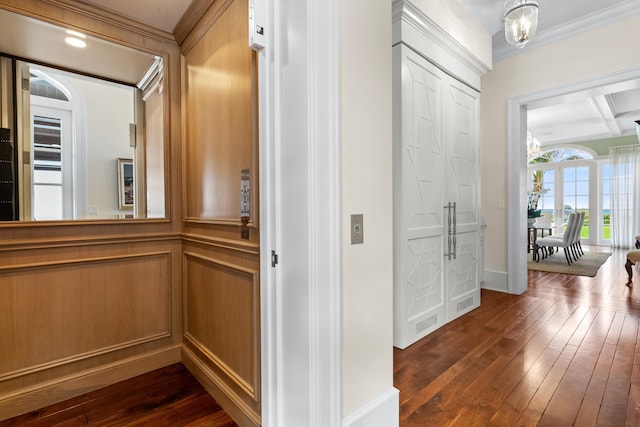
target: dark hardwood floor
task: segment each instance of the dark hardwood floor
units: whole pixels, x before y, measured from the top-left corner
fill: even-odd
[[[12,426],[57,426],[61,427],[84,426],[184,426],[233,427],[238,426],[221,408],[187,370],[182,364],[175,364],[71,399],[0,423],[1,427]]]
[[[404,350],[394,349],[394,384],[400,391],[400,427],[422,426],[638,426],[640,418],[635,409],[640,403],[640,356],[636,350],[639,334],[640,294],[640,271],[635,266],[633,286],[626,287],[627,278],[624,266],[626,251],[616,250],[593,278],[529,271],[529,291],[518,296],[483,290],[481,308],[449,324]],[[611,251],[610,248],[589,247],[590,251]]]
[[[633,286],[627,288],[624,264],[626,251],[615,251],[594,278],[529,271],[529,291],[519,296],[483,290],[481,307],[442,328],[403,351],[394,348],[394,382],[400,393],[400,427],[453,426],[638,426],[639,417],[635,410],[640,402],[640,356],[636,350],[639,336],[640,294],[640,270],[635,266]],[[182,366],[178,364],[0,423],[0,426],[141,426],[237,426]],[[591,247],[592,251],[611,249]]]

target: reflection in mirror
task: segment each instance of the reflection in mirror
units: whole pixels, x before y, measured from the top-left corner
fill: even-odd
[[[85,45],[79,48],[66,45],[63,40],[70,35],[62,28],[0,9],[0,25],[18,30],[22,37],[11,45],[4,37],[0,42],[0,101],[0,128],[9,129],[7,138],[0,141],[2,153],[9,152],[10,168],[0,171],[12,178],[0,190],[1,220],[53,220],[143,218],[163,218],[165,214],[164,147],[162,82],[163,68],[162,58],[77,33],[72,35]],[[123,203],[119,159],[131,159],[131,177],[127,181],[127,203]]]

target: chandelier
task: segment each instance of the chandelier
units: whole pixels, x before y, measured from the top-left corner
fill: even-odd
[[[538,139],[533,137],[532,136],[531,132],[527,131],[527,160],[529,161],[539,156],[541,150],[540,143]]]
[[[535,36],[538,22],[538,3],[530,0],[506,0],[505,5],[506,11],[504,15],[505,35],[506,41],[510,44],[518,48],[522,48]]]

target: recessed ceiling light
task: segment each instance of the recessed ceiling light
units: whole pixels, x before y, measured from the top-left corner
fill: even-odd
[[[85,39],[86,37],[84,34],[77,31],[71,30],[66,30],[65,32],[70,35],[79,38]]]
[[[66,39],[65,37],[65,42],[72,46],[80,48],[82,48],[86,47],[86,42],[83,41],[83,40],[73,37],[67,37]]]

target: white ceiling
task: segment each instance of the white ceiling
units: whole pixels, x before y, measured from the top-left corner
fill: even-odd
[[[177,23],[193,0],[80,0],[83,2],[95,5],[107,10],[113,11],[119,14],[133,19],[161,30],[172,33]]]
[[[132,49],[94,37],[86,36],[87,47],[80,49],[69,45],[64,42],[64,38],[68,36],[65,28],[50,24],[15,13],[0,8],[0,26],[3,30],[3,34],[0,38],[0,52],[30,61],[101,77],[130,84],[136,84],[153,63],[154,59],[153,55]]]
[[[528,129],[544,145],[558,144],[610,138],[635,134],[635,120],[640,120],[640,87],[637,82],[630,82],[623,88],[616,86],[560,99],[557,103],[528,111]],[[507,44],[504,37],[503,20],[505,0],[461,0],[465,6],[493,35],[492,43],[494,63],[500,60],[573,35],[578,31],[585,31],[629,17],[640,13],[640,0],[537,0],[539,7],[539,23],[537,35],[530,43],[521,50]]]

